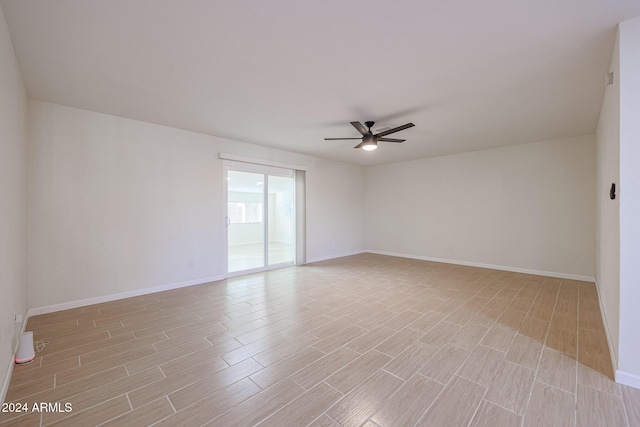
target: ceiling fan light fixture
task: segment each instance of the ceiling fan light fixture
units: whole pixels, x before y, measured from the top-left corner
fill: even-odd
[[[372,151],[377,149],[377,145],[376,143],[372,141],[373,142],[368,142],[364,144],[363,144],[361,148],[366,151]]]
[[[363,150],[368,151],[372,151],[376,149],[377,149],[377,142],[376,138],[372,135],[368,135],[363,138],[363,142],[360,145]]]

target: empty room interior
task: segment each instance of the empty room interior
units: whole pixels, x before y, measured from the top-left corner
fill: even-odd
[[[519,426],[640,426],[640,45],[640,4],[637,0],[439,1],[232,2],[189,0],[0,0],[0,426]]]

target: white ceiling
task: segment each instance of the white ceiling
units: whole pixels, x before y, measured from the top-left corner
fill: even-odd
[[[370,165],[594,133],[604,90],[604,78],[611,58],[616,23],[640,15],[640,0],[336,0],[312,1],[288,0],[246,1],[196,0],[0,0],[28,93],[31,98],[362,165]],[[323,141],[324,137],[358,137],[349,121],[376,120],[375,129],[412,122],[417,126],[389,137],[407,138],[404,144],[382,143],[373,153],[351,148],[359,141]]]

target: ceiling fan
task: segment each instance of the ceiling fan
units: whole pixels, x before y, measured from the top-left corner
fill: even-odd
[[[378,141],[400,143],[406,141],[403,139],[389,138],[385,138],[385,136],[415,126],[413,123],[410,123],[380,132],[376,134],[372,133],[371,128],[375,122],[371,121],[364,122],[368,130],[358,121],[352,122],[351,123],[362,136],[362,138],[323,138],[326,140],[362,140],[362,142],[353,148],[361,148],[367,151],[376,150]]]

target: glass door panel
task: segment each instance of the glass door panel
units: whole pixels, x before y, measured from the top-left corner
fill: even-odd
[[[227,272],[231,273],[240,271],[257,269],[265,267],[265,195],[265,175],[261,174],[232,170],[227,170]]]
[[[268,266],[286,263],[292,264],[295,259],[295,215],[294,192],[294,181],[293,176],[280,176],[268,175],[268,216]]]

